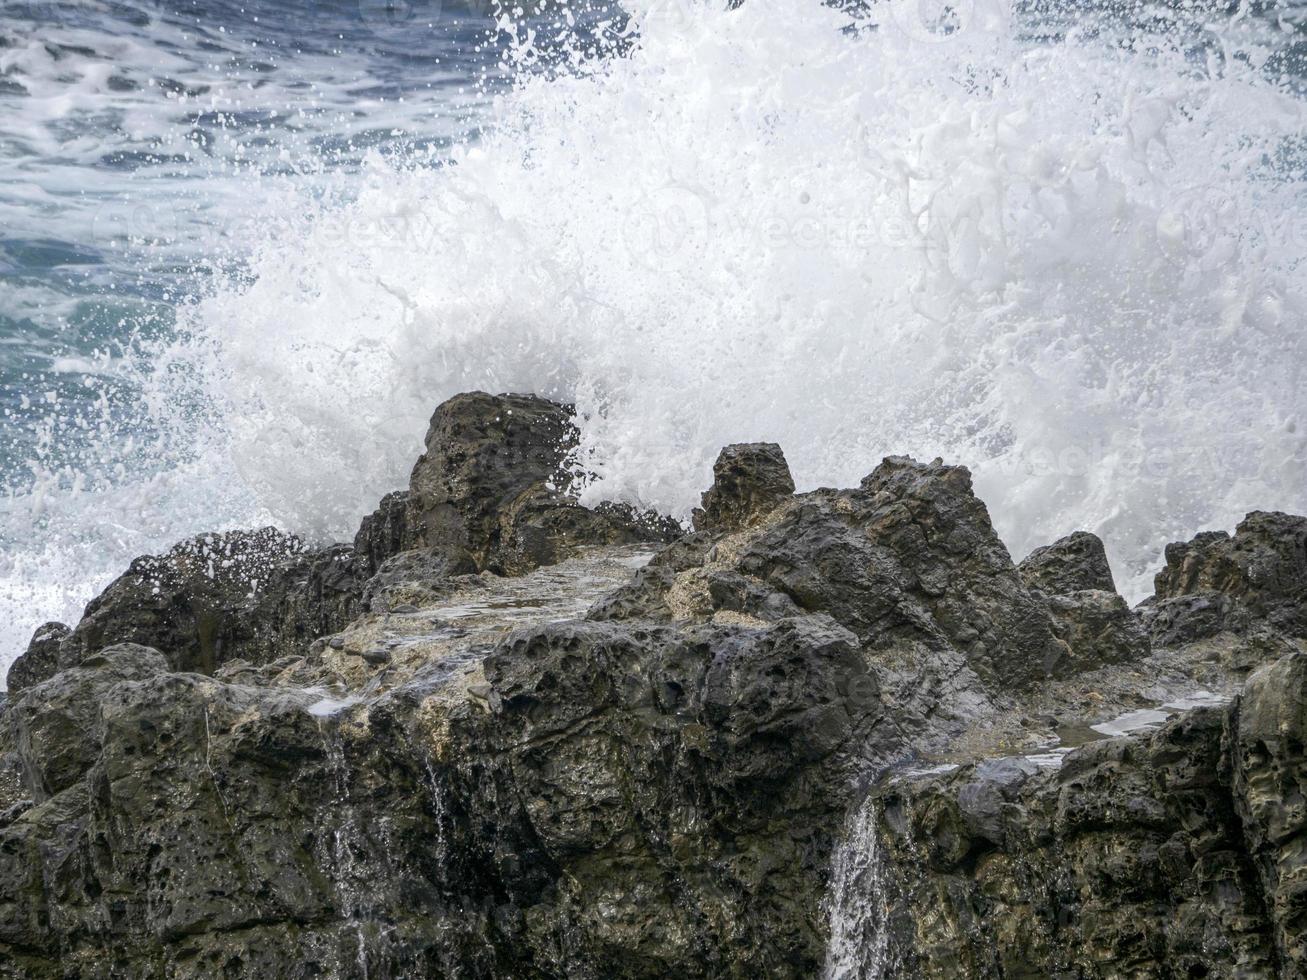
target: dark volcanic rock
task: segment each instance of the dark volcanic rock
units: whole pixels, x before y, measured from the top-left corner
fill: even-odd
[[[879,797],[881,840],[886,849],[886,886],[895,898],[888,929],[893,975],[925,978],[1091,976],[1276,976],[1277,962],[1256,873],[1243,846],[1243,829],[1232,798],[1222,752],[1224,711],[1202,708],[1147,738],[1102,741],[1073,752],[1059,769],[1047,770],[1023,760],[979,764],[944,776],[899,779]]]
[[[695,528],[712,531],[726,531],[737,530],[774,509],[795,492],[795,486],[781,447],[775,443],[732,444],[722,450],[714,465],[714,484],[702,497],[702,507],[695,515]]]
[[[407,516],[409,495],[407,490],[392,492],[382,499],[376,511],[364,518],[354,540],[354,551],[366,576],[374,575],[385,561],[403,551],[408,537]]]
[[[203,535],[181,543],[162,556],[143,556],[91,603],[71,636],[61,637],[53,626],[43,627],[10,671],[18,687],[77,663],[84,656],[112,643],[147,644],[166,653],[174,669],[210,673],[225,662],[240,659],[256,666],[305,652],[313,639],[341,628],[380,597],[440,595],[448,577],[484,570],[515,575],[568,557],[584,546],[665,540],[680,530],[673,522],[610,504],[587,510],[566,495],[566,464],[577,438],[569,409],[533,396],[491,396],[477,393],[452,399],[437,408],[427,440],[427,452],[414,469],[411,490],[389,494],[362,524],[353,544],[308,550],[299,539],[272,528]]]
[[[887,649],[907,642],[940,653],[955,649],[982,677],[1022,686],[1044,677],[1067,653],[1054,635],[1048,607],[1024,586],[983,505],[973,494],[967,469],[891,456],[855,490],[820,490],[783,501],[767,523],[717,545],[706,531],[660,555],[628,589],[618,592],[592,614],[599,618],[662,615],[709,618],[726,610],[768,621],[797,612],[829,614],[871,648]]]
[[[1218,635],[1223,632],[1242,633],[1249,627],[1249,618],[1238,606],[1232,597],[1213,591],[1164,599],[1151,598],[1142,602],[1136,610],[1153,643],[1164,647],[1185,645]]]
[[[1149,636],[1143,624],[1120,595],[1114,592],[1094,590],[1084,590],[1048,596],[1048,605],[1053,617],[1055,635],[1066,644],[1066,655],[1055,662],[1052,669],[1056,676],[1067,676],[1104,665],[1137,662],[1147,656],[1150,651]]]
[[[20,759],[23,782],[30,796],[39,803],[71,786],[86,773],[99,755],[103,735],[100,729],[100,709],[107,692],[118,683],[139,680],[168,672],[168,662],[158,651],[131,643],[109,647],[78,665],[26,690],[7,710],[4,716]]]
[[[313,714],[313,692],[227,683],[193,674],[167,673],[160,655],[135,674],[97,661],[60,675],[20,700],[24,770],[41,792],[33,806],[0,830],[0,963],[23,963],[22,977],[81,975],[350,977],[373,976],[557,976],[597,978],[726,975],[809,976],[820,967],[825,939],[821,895],[845,807],[852,754],[881,711],[878,685],[853,636],[826,617],[804,617],[761,628],[569,623],[513,635],[486,660],[484,692],[422,677],[357,713]],[[72,691],[45,707],[42,693]],[[66,720],[65,699],[80,713]]]
[[[137,643],[163,651],[174,669],[209,673],[226,660],[240,658],[255,663],[266,662],[348,622],[357,613],[361,584],[353,571],[351,550],[343,546],[315,551],[306,550],[298,540],[269,527],[257,531],[202,535],[179,544],[164,555],[141,557],[88,606],[83,618],[71,634],[58,639],[58,652],[51,651],[54,638],[39,631],[30,648],[10,669],[20,678],[37,664],[50,664],[52,657],[61,668],[78,664],[83,658],[113,644]]]
[[[533,397],[471,394],[441,405],[409,491],[388,496],[349,544],[313,551],[274,530],[206,536],[137,563],[94,602],[75,631],[46,626],[15,670],[14,699],[0,703],[0,979],[512,978],[817,977],[832,964],[890,958],[880,975],[911,977],[1259,977],[1302,973],[1307,919],[1307,658],[1288,634],[1300,620],[1299,519],[1253,514],[1234,539],[1210,537],[1180,556],[1149,621],[1217,595],[1223,639],[1151,652],[1140,623],[1114,592],[1093,541],[1075,535],[1014,566],[964,468],[891,456],[855,489],[796,494],[777,446],[727,447],[695,530],[655,554],[628,545],[668,534],[617,508],[583,509],[565,490],[576,436],[568,410]],[[1212,676],[1282,654],[1230,708],[1197,708],[1153,733],[1087,744],[1055,768],[1019,756],[1090,720],[1063,714],[1113,697],[1139,707],[1139,687]],[[1205,633],[1193,611],[1164,627],[1175,640]],[[629,574],[581,620],[575,612]]]
[[[1116,588],[1102,541],[1096,535],[1083,531],[1077,531],[1049,545],[1036,549],[1017,566],[1027,587],[1055,595],[1088,590],[1115,592]]]
[[[763,628],[701,626],[689,630],[604,623],[564,624],[505,643],[487,663],[493,729],[504,754],[495,756],[496,799],[521,799],[538,855],[528,861],[518,846],[496,872],[505,888],[528,913],[520,943],[550,976],[701,976],[745,972],[772,977],[814,974],[825,949],[820,907],[826,866],[843,813],[848,753],[879,716],[878,686],[852,635],[824,617],[806,617]],[[500,803],[496,822],[502,833],[514,825]],[[488,799],[472,805],[475,812],[495,805]]]
[[[1264,625],[1293,637],[1307,637],[1307,518],[1279,512],[1250,512],[1231,537],[1224,532],[1203,532],[1187,543],[1173,543],[1166,547],[1166,567],[1155,576],[1155,597],[1144,611],[1157,643],[1184,642],[1223,631],[1241,632],[1253,625]]]
[[[493,905],[474,893],[456,910],[444,904],[456,881],[439,859],[442,822],[416,751],[405,745],[406,733],[378,726],[363,739],[337,719],[314,716],[305,692],[228,684],[194,674],[157,674],[97,680],[98,755],[77,754],[76,765],[91,763],[84,779],[0,826],[0,977],[284,977],[445,976],[455,968],[476,976],[506,975],[489,964],[493,954],[477,935]]]
[[[445,555],[452,568],[514,575],[567,558],[581,546],[666,540],[671,526],[658,519],[640,519],[626,508],[608,506],[592,510],[580,506],[566,491],[573,479],[570,468],[578,437],[570,408],[530,395],[490,395],[480,392],[456,396],[436,408],[426,438],[426,453],[417,461],[411,476],[403,536],[405,548],[427,548]]]
[[[64,642],[72,631],[65,624],[56,622],[47,622],[36,630],[25,653],[12,664],[7,675],[7,689],[10,698],[14,698],[29,686],[48,679],[61,670],[73,665],[63,659]]]
[[[1307,655],[1295,654],[1259,671],[1250,678],[1234,720],[1232,737],[1234,756],[1234,786],[1248,850],[1259,870],[1285,977],[1307,974]]]

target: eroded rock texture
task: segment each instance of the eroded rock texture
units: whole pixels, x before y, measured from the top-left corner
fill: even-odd
[[[1237,711],[1231,718],[1230,735],[1236,804],[1244,829],[1248,851],[1261,877],[1264,897],[1284,975],[1300,976],[1307,972],[1307,753],[1307,655],[1298,652],[1252,675]]]
[[[1144,619],[1158,644],[1188,643],[1226,632],[1244,635],[1264,633],[1269,630],[1294,638],[1307,637],[1307,518],[1280,513],[1259,511],[1248,514],[1232,536],[1222,531],[1204,532],[1187,543],[1173,543],[1166,548],[1166,567],[1155,576],[1155,596],[1143,607]]]
[[[569,408],[529,395],[491,396],[480,392],[460,395],[442,404],[433,415],[426,439],[426,451],[412,471],[401,540],[406,548],[429,548],[448,558],[452,571],[515,574],[565,558],[582,545],[617,544],[665,539],[670,527],[654,516],[639,520],[626,508],[607,506],[592,510],[580,506],[567,494],[578,434]]]
[[[947,661],[946,672],[964,669],[977,675],[977,693],[992,681],[1024,686],[1044,677],[1065,651],[1056,640],[1048,607],[1026,588],[990,521],[984,505],[973,494],[967,469],[891,456],[854,490],[821,490],[795,497],[759,494],[748,499],[771,501],[770,509],[753,505],[754,522],[738,528],[728,524],[725,538],[699,533],[662,552],[628,589],[611,597],[594,614],[605,619],[641,616],[712,618],[727,613],[768,621],[795,614],[826,613],[854,633],[869,651],[918,659],[923,667]],[[744,447],[729,447],[723,458]]]
[[[1051,544],[1037,549],[1020,563],[1019,570],[1023,579],[1030,588],[1056,595],[1088,590],[1116,592],[1115,585],[1102,541],[1097,536],[1085,531],[1078,531]]]
[[[883,795],[882,839],[887,851],[892,975],[927,977],[1279,976],[1261,885],[1247,852],[1222,751],[1225,712],[1204,707],[1146,737],[1105,740],[1075,751],[1058,768],[1044,768],[1023,758],[980,763],[946,775],[899,779]]]
[[[273,528],[202,535],[180,543],[164,555],[141,557],[86,608],[83,619],[69,635],[61,623],[39,628],[27,653],[11,667],[12,690],[51,676],[104,646],[125,642],[145,644],[164,651],[174,669],[210,674],[230,659],[264,664],[286,655],[302,654],[313,640],[343,627],[395,578],[414,587],[443,582],[448,576],[483,570],[521,572],[568,557],[581,546],[665,540],[676,525],[611,506],[592,511],[579,506],[567,495],[566,463],[577,435],[568,408],[533,396],[474,393],[453,398],[435,410],[427,437],[428,452],[415,465],[410,488],[387,495],[373,514],[365,518],[352,544],[315,549]],[[383,570],[391,573],[378,584],[373,579]]]
[[[1115,594],[1098,539],[1076,534],[1014,565],[962,467],[889,457],[856,488],[797,494],[780,448],[766,443],[725,448],[691,534],[616,508],[585,509],[567,491],[577,434],[567,408],[532,397],[467,394],[440,406],[408,489],[387,496],[350,544],[315,550],[273,530],[206,536],[137,563],[92,604],[74,630],[48,623],[12,672],[12,698],[0,710],[0,978],[814,977],[832,963],[893,964],[898,977],[1293,976],[1302,956],[1302,723],[1307,656],[1297,652],[1299,519],[1253,514],[1232,540],[1192,546],[1156,603],[1202,593],[1239,608],[1246,629],[1153,646],[1140,618]],[[1046,749],[1053,738],[1101,739],[1087,724],[1204,685],[1227,691],[1260,666],[1241,701],[1182,713],[1161,730],[1088,744],[1051,767]]]

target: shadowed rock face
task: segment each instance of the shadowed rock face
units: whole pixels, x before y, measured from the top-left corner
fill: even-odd
[[[1140,708],[1142,685],[1233,685],[1209,642],[1152,649],[1137,617],[1108,589],[1091,542],[1074,534],[1015,567],[962,467],[891,456],[856,488],[796,494],[779,446],[727,446],[693,531],[650,553],[667,526],[577,505],[562,483],[576,436],[566,409],[531,397],[470,394],[441,405],[409,489],[387,496],[350,545],[314,551],[272,530],[208,537],[138,563],[91,606],[75,630],[44,626],[16,671],[14,697],[0,709],[0,978],[519,978],[810,977],[822,974],[831,937],[891,958],[899,977],[1291,976],[1302,961],[1303,726],[1307,661],[1293,636],[1295,518],[1257,523],[1247,572],[1194,578],[1251,624],[1233,643],[1246,666],[1265,666],[1235,705],[1191,710],[1157,731],[1084,745],[1054,769],[1021,756],[1045,746],[1073,711]],[[875,838],[878,861],[849,859],[849,817]],[[890,914],[832,930],[851,906],[885,912]],[[871,866],[831,890],[831,875]],[[1204,544],[1201,563],[1226,561]]]
[[[1072,976],[1281,976],[1258,876],[1249,858],[1223,758],[1224,711],[1200,709],[1148,737],[1102,741],[1070,754],[1059,768],[1046,769],[1020,758],[981,763],[945,775],[901,778],[885,789],[878,802],[894,913],[888,927],[894,975],[926,978]]]
[[[344,545],[308,551],[299,540],[269,527],[251,532],[237,531],[199,536],[179,544],[164,555],[138,557],[125,573],[89,604],[82,620],[72,632],[61,632],[57,623],[39,628],[27,652],[11,666],[10,677],[18,679],[17,690],[76,664],[103,647],[120,643],[138,643],[164,650],[172,669],[209,673],[226,661],[239,658],[262,664],[287,652],[304,649],[316,637],[339,627],[358,614],[361,586],[350,549]]]
[[[1260,875],[1266,905],[1284,976],[1299,976],[1307,972],[1307,804],[1307,666],[1307,655],[1297,652],[1252,675],[1237,711],[1230,718],[1231,760],[1236,806],[1244,828],[1247,849]]]
[[[36,630],[27,650],[11,665],[7,677],[8,697],[14,698],[28,687],[52,676],[65,666],[61,663],[61,650],[63,643],[71,631],[64,623],[47,622]]]
[[[821,490],[795,497],[772,496],[773,507],[744,526],[728,528],[723,541],[701,533],[661,553],[630,587],[609,598],[593,615],[614,620],[636,616],[711,618],[727,612],[769,621],[798,613],[827,613],[872,649],[919,645],[927,659],[956,656],[984,679],[1024,686],[1042,677],[1065,653],[1055,638],[1048,607],[1029,592],[994,530],[984,505],[973,494],[967,469],[891,456],[855,490]],[[759,499],[740,488],[737,474],[731,471],[731,494]]]
[[[202,535],[180,543],[164,555],[141,557],[88,606],[81,622],[70,633],[51,623],[39,628],[27,652],[12,665],[10,686],[17,691],[76,663],[107,645],[136,642],[164,650],[174,670],[209,672],[236,656],[257,662],[272,660],[284,651],[307,646],[312,639],[349,621],[358,611],[359,583],[348,547],[341,546],[311,551],[296,538],[270,528]]]
[[[1053,619],[1055,636],[1064,644],[1063,652],[1052,665],[1052,674],[1065,677],[1106,664],[1136,663],[1144,659],[1151,649],[1147,630],[1118,593],[1091,589],[1047,596],[1047,604]]]

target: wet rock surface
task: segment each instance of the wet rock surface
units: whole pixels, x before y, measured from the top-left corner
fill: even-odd
[[[7,677],[8,695],[15,698],[24,689],[51,677],[68,664],[62,662],[62,646],[71,631],[65,624],[57,622],[47,622],[36,630],[24,655],[16,660],[10,667]]]
[[[1055,768],[1018,758],[978,763],[946,774],[896,778],[879,797],[881,836],[886,852],[890,975],[927,977],[1088,976],[1281,976],[1261,887],[1247,849],[1223,759],[1224,711],[1200,707],[1149,736],[1098,741],[1071,753]]]
[[[205,536],[134,564],[71,629],[47,623],[11,672],[11,697],[0,705],[0,977],[811,977],[973,977],[1298,976],[1303,966],[1305,652],[1300,648],[1302,518],[1253,514],[1237,531],[1169,549],[1157,597],[1135,612],[1115,592],[1098,539],[1078,532],[1014,565],[963,467],[889,457],[856,488],[797,494],[779,446],[763,443],[726,447],[691,533],[616,507],[584,509],[568,491],[577,434],[568,409],[530,396],[470,394],[440,406],[408,488],[385,497],[350,544],[314,550],[272,529]]]
[[[1054,621],[1054,634],[1064,643],[1064,650],[1051,666],[1052,672],[1060,676],[1068,676],[1103,665],[1137,661],[1147,656],[1151,647],[1146,629],[1121,596],[1114,592],[1088,589],[1049,596],[1047,602]]]
[[[735,444],[724,447],[715,463],[713,485],[702,497],[702,506],[695,516],[695,527],[704,530],[737,530],[768,513],[794,493],[795,485],[781,447],[773,443]]]
[[[1044,677],[1065,651],[1055,638],[1048,606],[1026,588],[990,521],[984,505],[973,494],[967,469],[891,456],[854,490],[820,490],[783,501],[749,525],[731,529],[724,538],[701,533],[664,551],[628,589],[611,598],[594,614],[607,618],[654,615],[708,619],[734,615],[765,621],[796,614],[826,613],[855,634],[867,648],[893,659],[911,648],[921,662],[948,661],[947,672],[963,667],[979,676],[978,694],[993,680],[1024,686]],[[732,472],[732,494],[742,494]]]

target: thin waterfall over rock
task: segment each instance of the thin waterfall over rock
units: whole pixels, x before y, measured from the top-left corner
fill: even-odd
[[[834,855],[830,888],[825,900],[829,919],[830,940],[822,973],[823,980],[879,980],[885,976],[890,961],[888,921],[889,917],[885,857],[878,835],[879,805],[869,795],[851,812],[843,838]]]

